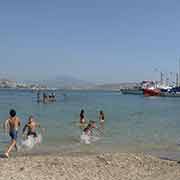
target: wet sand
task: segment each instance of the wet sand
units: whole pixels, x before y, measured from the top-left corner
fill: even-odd
[[[29,156],[13,157],[9,159],[0,159],[0,180],[180,180],[180,164],[174,161],[163,160],[150,156],[142,154],[119,153],[93,154],[89,154],[73,153],[75,154],[62,155],[64,154],[50,155],[43,155]]]

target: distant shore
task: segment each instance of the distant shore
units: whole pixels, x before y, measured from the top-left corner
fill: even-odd
[[[47,155],[25,156],[7,159],[0,159],[0,180],[13,180],[11,179],[24,180],[88,180],[149,180],[179,180],[180,174],[180,165],[176,162],[169,161],[165,160],[161,160],[157,158],[150,156],[142,154],[118,153],[92,154],[73,153],[66,155],[65,154]]]
[[[51,90],[56,91],[76,91],[74,92],[79,91],[93,91],[91,92],[95,91],[104,92],[102,91],[107,92],[120,92],[120,89],[97,89],[93,88],[95,89],[91,88],[89,89],[83,88],[85,89],[81,88],[83,89],[78,88],[80,89],[76,88],[72,89],[68,88],[70,89],[66,88],[58,89],[53,88],[45,89],[38,89],[22,88],[0,88],[0,92],[1,90],[3,91],[7,91],[5,90],[10,91],[35,91],[33,92],[42,91],[53,91]]]

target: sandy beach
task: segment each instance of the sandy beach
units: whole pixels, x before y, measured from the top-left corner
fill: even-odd
[[[117,153],[111,154],[112,153],[102,154],[79,154],[75,153],[70,155],[64,155],[60,154],[56,155],[32,156],[26,156],[18,157],[7,159],[0,159],[0,180],[180,180],[180,164],[171,161],[163,160],[150,156],[142,154]]]

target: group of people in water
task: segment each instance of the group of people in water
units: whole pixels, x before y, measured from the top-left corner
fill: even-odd
[[[15,148],[16,152],[18,150],[17,143],[18,136],[18,132],[21,126],[21,122],[20,118],[16,116],[16,111],[13,109],[12,108],[9,112],[9,117],[5,122],[3,127],[4,127],[5,132],[9,133],[10,139],[11,137],[11,142],[9,146],[5,152],[4,155],[8,158],[12,150]],[[80,117],[80,126],[83,127],[83,132],[81,137],[85,137],[85,143],[87,144],[89,144],[90,137],[92,136],[93,130],[94,129],[99,130],[95,121],[88,121],[85,116],[85,111],[83,110],[81,110]],[[30,116],[28,119],[27,123],[24,126],[22,132],[23,136],[24,136],[27,138],[31,136],[31,137],[36,138],[38,137],[37,132],[37,128],[40,128],[40,124],[38,123],[37,122],[33,116]],[[105,116],[103,111],[100,111],[99,114],[99,123],[102,128],[104,125],[105,120]],[[88,143],[86,143],[87,142],[88,140]]]
[[[15,148],[17,152],[18,149],[17,144],[18,135],[18,131],[21,125],[21,121],[19,117],[16,116],[16,111],[13,109],[11,109],[9,113],[9,118],[5,121],[4,126],[5,133],[6,132],[8,132],[11,139],[11,142],[4,155],[8,158],[10,153],[13,149],[14,148]],[[28,118],[28,122],[25,125],[23,129],[23,135],[24,135],[28,138],[29,136],[33,136],[35,139],[37,136],[36,128],[40,128],[40,125],[38,124],[33,116],[31,116]]]
[[[51,102],[56,102],[56,96],[55,92],[52,92],[48,94],[44,92],[43,93],[41,98],[41,93],[39,90],[37,93],[37,102],[40,103],[41,103],[41,102],[45,104]]]
[[[84,130],[83,128],[83,133],[81,137],[81,139],[84,143],[85,141],[85,144],[90,144],[90,139],[93,133],[93,129],[95,129],[99,131],[101,134],[101,132],[97,127],[96,121],[89,121],[87,124],[87,119],[85,117],[85,111],[83,110],[81,110],[80,115],[80,125],[82,128],[84,124],[85,126]],[[100,127],[101,128],[105,127],[104,126],[105,120],[105,116],[103,111],[101,110],[99,113],[99,118],[98,116]]]
[[[87,122],[87,121],[85,117],[85,111],[82,109],[80,113],[80,124],[86,124]],[[99,122],[101,126],[104,125],[105,120],[105,116],[103,111],[101,110],[99,113]]]

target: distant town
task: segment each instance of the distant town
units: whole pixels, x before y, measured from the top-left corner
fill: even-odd
[[[49,88],[45,85],[35,84],[23,83],[17,82],[13,80],[7,79],[0,79],[0,88],[3,89],[30,89],[34,90],[39,89],[47,89]]]

